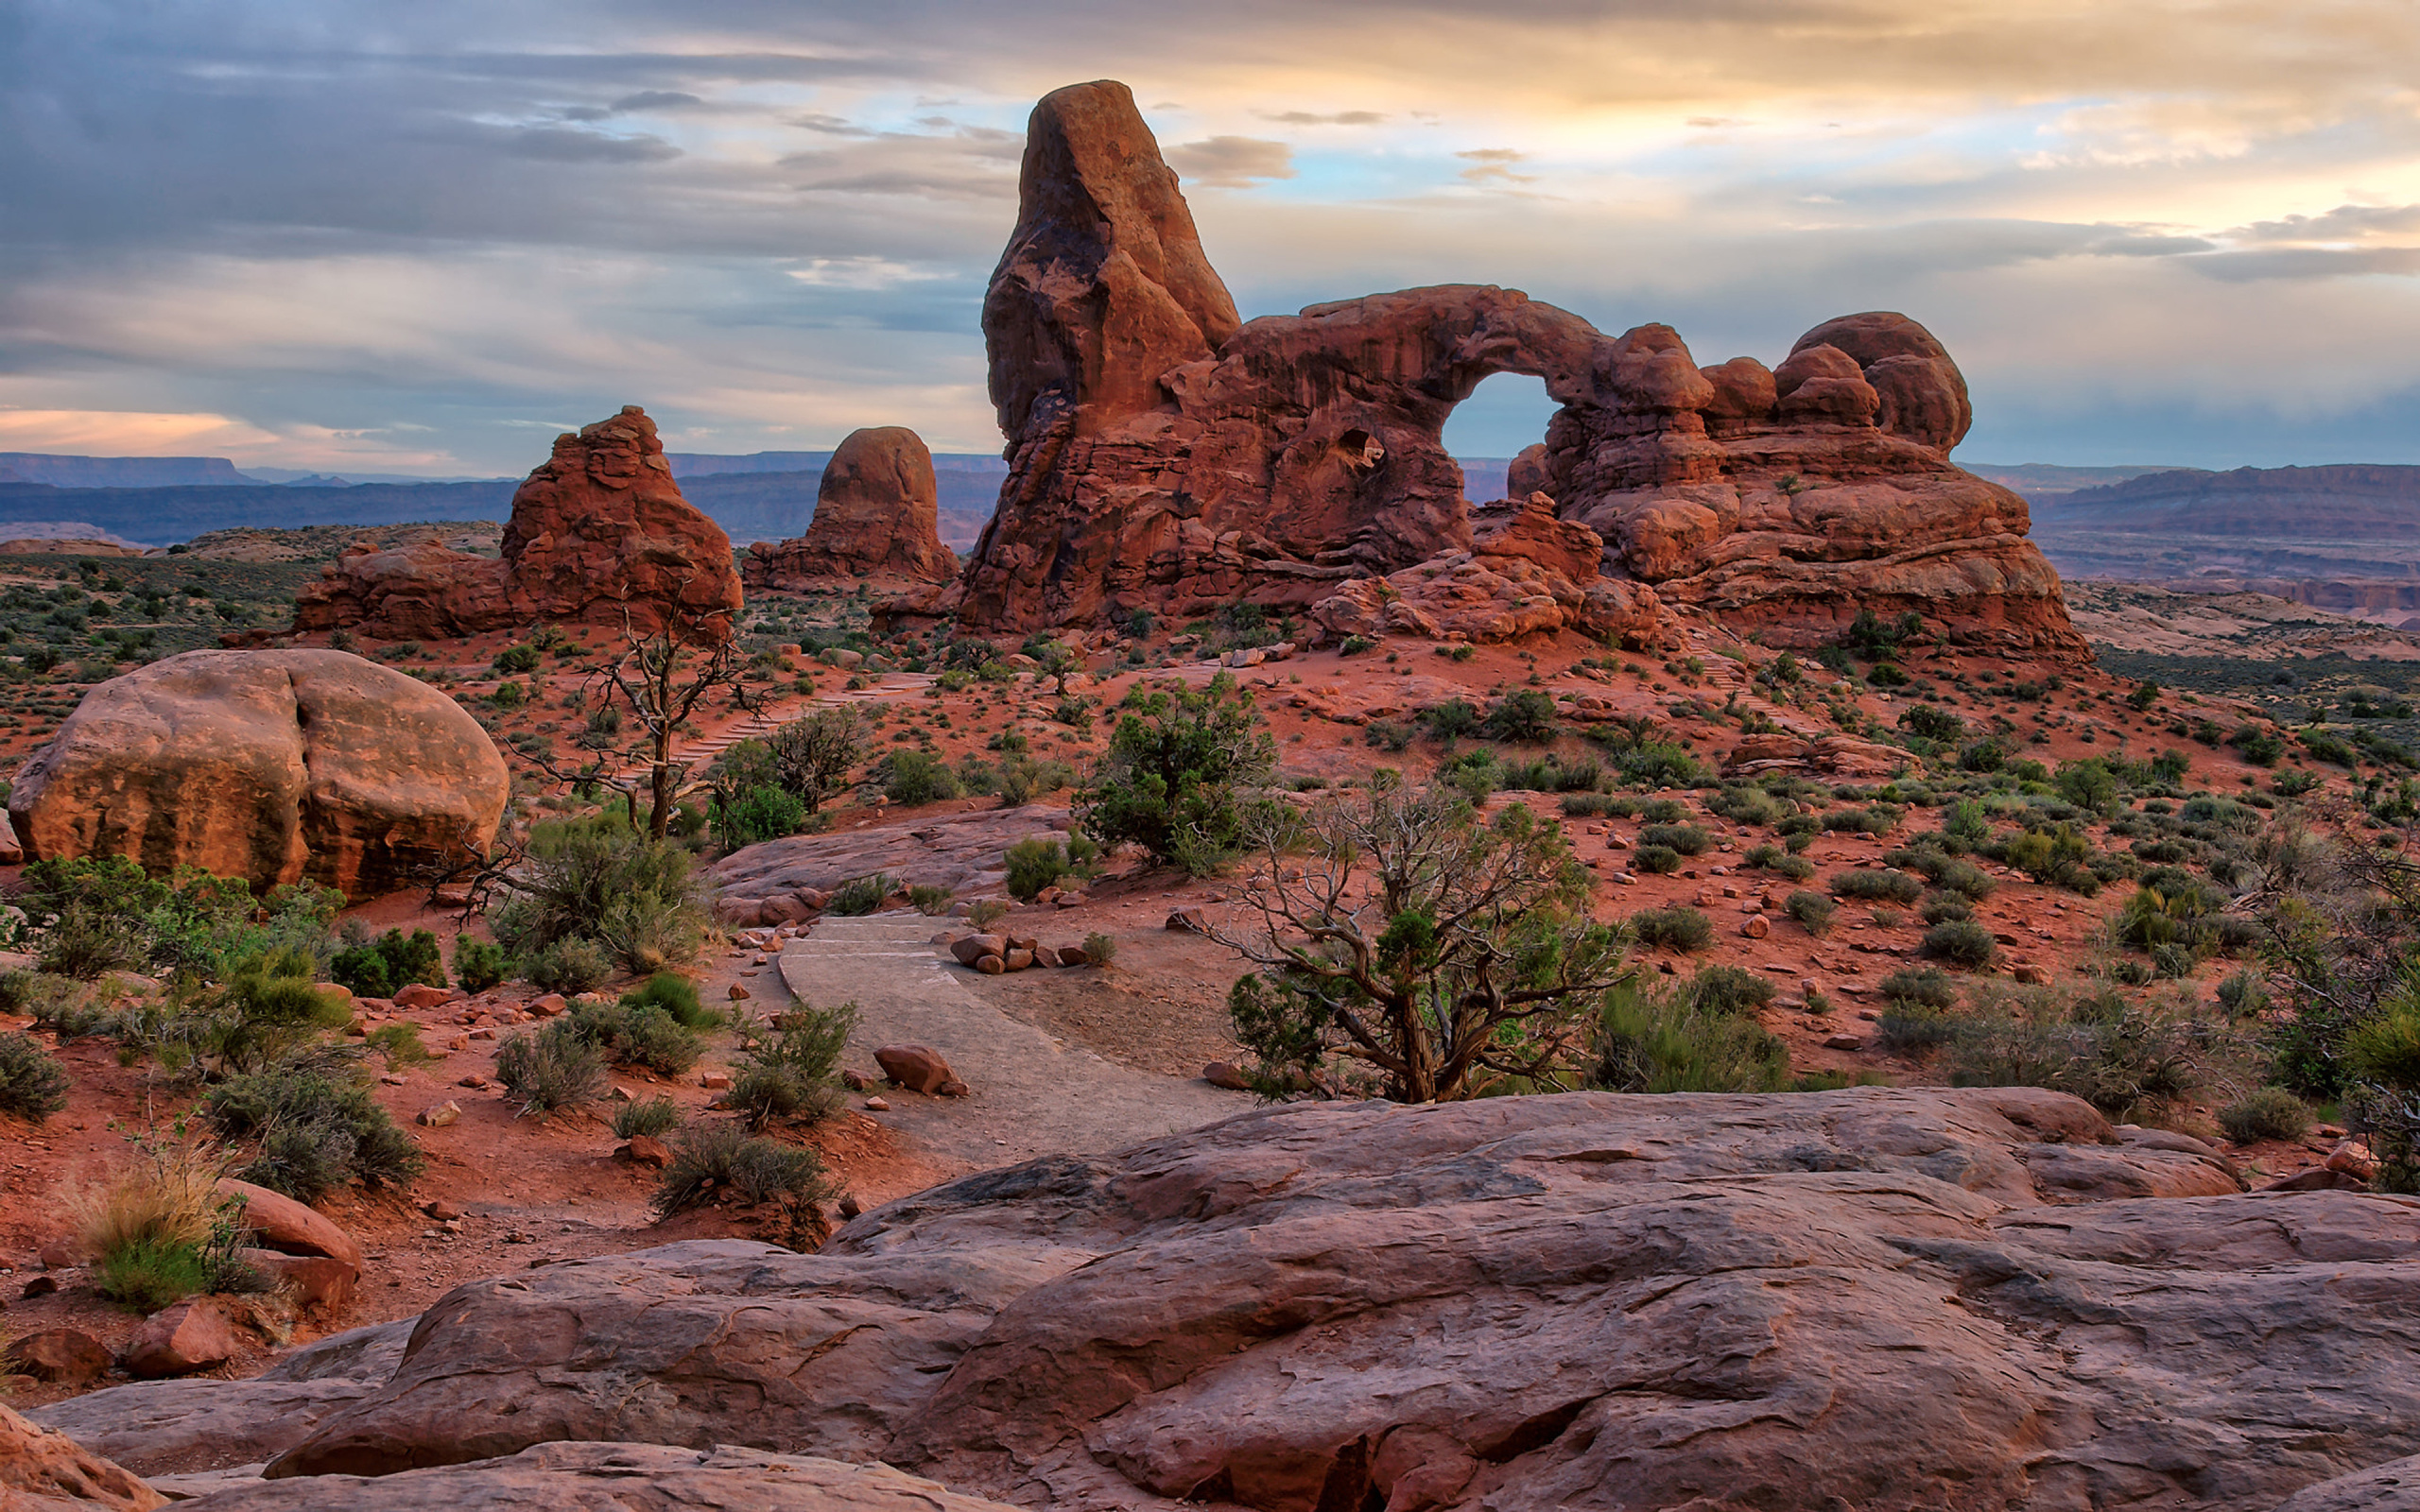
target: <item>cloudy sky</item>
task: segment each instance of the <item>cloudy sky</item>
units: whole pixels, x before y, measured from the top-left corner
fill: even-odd
[[[1248,316],[1426,282],[1496,282],[1572,308],[1611,332],[1653,319],[1677,326],[1700,360],[1781,356],[1799,331],[1848,310],[1903,309],[1945,340],[1977,391],[1970,460],[2229,465],[2420,458],[2420,14],[2411,0],[1228,0],[1203,7],[1148,0],[0,0],[0,450],[233,455],[239,463],[443,474],[521,473],[560,429],[643,403],[678,450],[731,452],[826,446],[858,424],[909,423],[940,450],[994,451],[977,320],[981,287],[1011,221],[1025,112],[1050,87],[1107,76],[1131,83],[1185,184],[1211,255]],[[1535,380],[1499,377],[1464,406],[1448,437],[1464,454],[1507,454],[1537,437],[1546,405]]]

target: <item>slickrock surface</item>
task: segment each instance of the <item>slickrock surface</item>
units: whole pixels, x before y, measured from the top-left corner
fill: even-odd
[[[855,430],[840,443],[821,476],[814,513],[804,535],[778,542],[752,544],[743,573],[748,587],[795,591],[854,587],[862,581],[882,592],[895,593],[950,581],[959,572],[958,557],[941,541],[938,524],[938,484],[930,452],[916,432],[900,426]]]
[[[743,927],[806,917],[805,893],[819,897],[854,879],[886,871],[906,885],[941,885],[965,897],[1001,887],[1005,878],[1004,853],[1010,846],[1030,837],[1065,838],[1071,821],[1065,806],[1036,803],[1014,808],[976,810],[936,816],[929,823],[907,829],[893,823],[870,830],[791,836],[745,847],[707,868],[706,879],[717,890],[717,912],[721,920]]]
[[[732,1445],[901,1465],[966,1493],[1063,1507],[1171,1507],[1181,1500],[1226,1500],[1283,1512],[1371,1504],[1454,1507],[2272,1508],[2303,1488],[2420,1452],[2420,1384],[2397,1366],[2420,1342],[2406,1279],[2420,1240],[2420,1202],[2340,1192],[2246,1196],[2210,1151],[2180,1136],[2111,1128],[2080,1101],[2035,1090],[1862,1090],[1773,1097],[1560,1095],[1420,1108],[1348,1104],[1254,1112],[1106,1157],[1047,1159],[952,1182],[857,1218],[817,1256],[721,1240],[547,1267],[458,1288],[427,1314],[392,1382],[326,1418],[268,1468],[271,1477],[388,1471],[501,1456],[553,1438]]]
[[[32,858],[123,853],[157,873],[186,864],[250,880],[256,891],[308,878],[358,898],[409,885],[420,869],[454,862],[492,842],[510,789],[506,765],[478,723],[448,696],[396,671],[342,651],[300,649],[284,651],[193,651],[165,659],[95,687],[18,774],[9,801],[11,823]]]
[[[11,1512],[145,1512],[164,1504],[168,1500],[128,1470],[79,1447],[65,1435],[41,1428],[6,1407],[0,1405],[0,1506]]]
[[[533,472],[515,493],[499,559],[469,555],[428,541],[387,550],[353,547],[296,595],[296,630],[356,627],[382,639],[451,638],[551,623],[588,623],[651,632],[668,622],[708,627],[717,638],[728,638],[743,594],[729,539],[718,525],[682,498],[651,421],[637,406],[626,406],[618,415],[556,438],[552,457]]]

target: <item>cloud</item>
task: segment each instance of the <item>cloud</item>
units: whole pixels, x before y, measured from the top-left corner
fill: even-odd
[[[500,148],[516,156],[554,163],[633,163],[665,162],[682,156],[681,149],[654,135],[614,136],[589,131],[535,127],[519,129],[503,134]]]
[[[1387,113],[1363,110],[1323,114],[1296,111],[1266,114],[1264,118],[1282,124],[1301,126],[1372,126],[1385,124],[1390,118]]]
[[[1164,152],[1167,160],[1185,180],[1209,187],[1247,188],[1263,181],[1296,178],[1292,146],[1283,142],[1233,135],[1221,135],[1171,146]]]
[[[1532,183],[1538,181],[1537,176],[1515,173],[1511,165],[1526,161],[1529,154],[1509,148],[1484,148],[1455,152],[1455,158],[1472,162],[1474,166],[1461,170],[1460,177],[1474,183],[1483,183],[1492,180],[1516,183]]]
[[[700,106],[705,103],[700,96],[682,91],[649,90],[629,94],[613,102],[612,109],[620,113],[673,112]]]

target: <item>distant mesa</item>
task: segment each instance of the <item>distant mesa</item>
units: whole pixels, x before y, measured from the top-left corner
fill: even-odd
[[[957,557],[941,540],[938,525],[938,481],[931,453],[914,430],[892,426],[856,430],[843,440],[822,471],[812,518],[804,534],[790,540],[752,544],[742,572],[748,587],[793,591],[855,587],[863,582],[885,593],[906,593],[950,582],[959,570]]]
[[[255,481],[238,471],[230,459],[218,457],[101,457],[32,453],[0,453],[0,471],[15,476],[0,478],[0,483],[18,482],[73,489],[98,488],[146,488],[189,486],[240,486]]]
[[[532,472],[514,494],[499,559],[466,554],[428,541],[380,550],[364,545],[350,549],[298,594],[294,630],[357,628],[382,639],[452,638],[546,622],[629,625],[645,634],[671,625],[717,640],[730,638],[743,594],[727,535],[712,520],[687,503],[671,476],[653,423],[638,406],[627,406],[616,416],[557,438],[551,459]]]
[[[8,812],[25,850],[35,859],[123,854],[159,875],[187,865],[249,880],[257,891],[307,878],[357,899],[391,891],[488,850],[509,793],[509,772],[489,736],[453,698],[396,671],[342,651],[187,651],[96,686],[13,780]]]
[[[1125,85],[1102,80],[1054,91],[1033,112],[1021,178],[1020,215],[984,301],[991,396],[1010,442],[1010,477],[964,575],[930,609],[978,629],[1098,626],[1145,608],[1184,617],[1239,600],[1309,614],[1331,628],[1377,621],[1481,638],[1612,622],[1647,640],[1669,610],[1709,614],[1783,646],[1830,643],[1858,610],[1917,611],[1958,644],[2064,657],[2087,655],[2062,605],[2056,575],[2031,543],[2025,500],[1947,462],[1973,420],[1963,376],[1918,322],[1882,311],[1841,318],[1807,333],[1776,369],[1744,357],[1703,369],[1670,328],[1651,324],[1611,338],[1577,315],[1493,285],[1447,285],[1372,295],[1244,322],[1203,250],[1184,199]],[[1447,416],[1484,378],[1503,370],[1537,375],[1561,405],[1543,442],[1512,460],[1504,505],[1475,513],[1441,438]],[[1564,523],[1595,532],[1602,554],[1592,576],[1535,526],[1539,495]]]

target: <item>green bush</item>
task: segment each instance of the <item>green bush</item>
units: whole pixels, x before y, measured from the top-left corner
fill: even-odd
[[[1923,894],[1924,888],[1918,878],[1895,869],[1852,870],[1837,874],[1829,885],[1834,896],[1854,901],[1905,904],[1912,903]]]
[[[364,1051],[379,1055],[390,1071],[426,1063],[436,1058],[421,1040],[417,1026],[405,1022],[389,1022],[370,1033],[364,1040]]]
[[[1680,871],[1684,859],[1678,851],[1665,846],[1642,845],[1634,851],[1633,864],[1637,871],[1658,875],[1668,875]]]
[[[416,982],[441,988],[448,986],[436,936],[424,928],[407,935],[399,929],[390,929],[375,940],[354,944],[337,953],[330,966],[331,978],[358,996],[390,1000],[403,987]]]
[[[66,1108],[71,1082],[64,1070],[26,1033],[11,1031],[0,1033],[0,1110],[35,1124]]]
[[[848,880],[836,889],[824,911],[838,917],[861,917],[878,912],[898,889],[897,880],[885,872]]]
[[[501,945],[465,936],[458,938],[453,971],[463,988],[474,993],[486,991],[507,980],[509,973],[509,956]]]
[[[1472,733],[1480,727],[1480,714],[1474,705],[1461,698],[1446,699],[1426,711],[1420,716],[1433,737],[1448,743]]]
[[[1650,824],[1642,827],[1637,837],[1641,846],[1665,847],[1683,855],[1694,857],[1703,853],[1712,846],[1712,836],[1702,827],[1689,824]]]
[[[1882,1013],[1876,1024],[1878,1043],[1890,1054],[1923,1056],[1948,1042],[1957,1033],[1959,1022],[1944,1009],[1916,1002],[1892,1001]]]
[[[659,1009],[685,1028],[702,1031],[720,1027],[725,1021],[721,1012],[703,1006],[694,981],[675,971],[656,972],[642,985],[622,996],[621,1003],[626,1007],[645,1006]]]
[[[1561,809],[1565,816],[1577,817],[1602,816],[1612,813],[1614,800],[1609,795],[1596,792],[1567,793],[1561,800]]]
[[[1812,935],[1821,935],[1828,929],[1836,913],[1836,904],[1825,894],[1806,890],[1798,890],[1791,893],[1785,902],[1785,912]]]
[[[520,1104],[519,1115],[543,1118],[559,1109],[575,1107],[601,1092],[606,1081],[604,1057],[599,1048],[571,1021],[560,1018],[536,1034],[517,1033],[501,1043],[495,1058],[495,1073],[509,1094]]]
[[[1973,919],[1956,919],[1935,923],[1925,932],[1920,947],[1924,954],[1976,971],[1989,970],[1997,960],[1996,947],[1990,928]]]
[[[1251,697],[1223,671],[1200,692],[1180,686],[1130,694],[1109,747],[1079,801],[1085,832],[1106,848],[1132,842],[1157,862],[1172,862],[1196,874],[1208,874],[1236,851],[1243,840],[1244,814],[1238,789],[1264,782],[1276,765],[1274,740],[1259,724]]]
[[[688,852],[673,840],[652,840],[614,816],[600,816],[594,819],[546,822],[534,826],[525,861],[507,880],[505,900],[491,917],[493,931],[507,949],[534,965],[538,954],[568,939],[595,942],[610,964],[635,974],[650,973],[693,956],[702,944],[708,919]]]
[[[1068,859],[1063,845],[1056,840],[1030,838],[1014,843],[1006,852],[1006,886],[1011,895],[1022,902],[1031,902],[1044,889],[1057,885],[1068,869]]]
[[[1944,1011],[1955,1005],[1958,997],[1957,980],[1936,967],[1899,970],[1885,977],[1879,985],[1886,1001],[1894,1004],[1913,1005]]]
[[[1517,689],[1506,695],[1488,713],[1483,728],[1489,738],[1525,744],[1546,744],[1555,739],[1559,727],[1552,696],[1540,689]]]
[[[1767,826],[1774,823],[1789,811],[1784,804],[1760,788],[1743,786],[1725,787],[1706,800],[1708,810],[1720,816],[1743,825]]]
[[[1713,771],[1684,746],[1667,743],[1643,743],[1615,758],[1616,776],[1622,784],[1648,790],[1670,787],[1697,787],[1713,781]]]
[[[735,1076],[730,1103],[752,1129],[761,1129],[773,1119],[798,1117],[817,1121],[838,1110],[841,1101],[835,1079],[847,1040],[857,1021],[857,1006],[853,1001],[823,1010],[804,1004],[776,1017],[769,1028],[753,1036],[745,1052],[747,1063]]]
[[[1946,922],[1972,919],[1972,907],[1965,899],[1954,893],[1938,892],[1927,895],[1918,910],[1920,918],[1929,926]]]
[[[2352,1027],[2343,1038],[2341,1055],[2345,1071],[2357,1079],[2401,1091],[2420,1091],[2420,1004],[2408,995],[2392,1000],[2384,1008]]]
[[[203,1248],[191,1243],[147,1238],[118,1246],[100,1256],[94,1265],[93,1287],[101,1296],[147,1315],[189,1297],[214,1291],[217,1274]]]
[[[911,885],[908,890],[910,902],[920,914],[929,917],[940,917],[947,912],[954,895],[949,888],[932,885]]]
[[[1711,965],[1700,969],[1681,988],[1682,998],[1691,1006],[1710,1013],[1753,1013],[1765,1007],[1776,994],[1772,983],[1762,975],[1736,966]]]
[[[2247,763],[2265,767],[2273,766],[2286,751],[2284,742],[2273,732],[2249,723],[2238,728],[2229,738],[2229,744],[2235,746]]]
[[[665,1075],[678,1075],[690,1070],[701,1056],[703,1047],[699,1036],[654,1004],[626,1001],[606,1005],[591,1003],[575,1005],[561,1023],[572,1025],[571,1031],[594,1044],[614,1064],[642,1067]]]
[[[797,833],[806,823],[808,809],[803,799],[776,785],[760,785],[748,788],[727,801],[717,799],[710,810],[710,826],[717,845],[729,851]]]
[[[208,1091],[204,1114],[222,1142],[257,1141],[256,1155],[237,1172],[243,1179],[312,1204],[338,1188],[357,1182],[373,1187],[406,1184],[419,1176],[424,1161],[416,1147],[359,1082],[311,1070],[277,1069],[233,1078]]]
[[[1956,1086],[2037,1086],[2076,1095],[2114,1120],[2135,1121],[2146,1112],[2186,1100],[2207,1084],[2211,1074],[2209,1040],[2202,1025],[2149,1010],[2114,993],[2071,1004],[2041,1003],[2022,1012],[1988,1015],[1962,1023],[1949,1042],[1950,1080]]]
[[[516,644],[504,648],[493,659],[493,667],[500,675],[510,677],[524,675],[537,670],[540,664],[540,652],[536,646],[528,644]]]
[[[1632,987],[1609,991],[1598,1024],[1589,1085],[1607,1091],[1644,1093],[1686,1092],[1772,1092],[1789,1085],[1787,1046],[1749,1016],[1694,1005],[1680,994],[1656,995]]]
[[[959,777],[937,757],[916,750],[895,749],[875,764],[874,778],[883,784],[885,795],[891,804],[909,807],[959,799],[963,790]]]
[[[700,1204],[717,1192],[735,1192],[751,1202],[786,1199],[793,1204],[813,1204],[836,1194],[818,1155],[812,1150],[787,1146],[769,1139],[752,1137],[737,1125],[716,1125],[685,1130],[673,1145],[673,1160],[663,1173],[652,1201],[657,1213],[665,1218]]]
[[[1689,954],[1703,950],[1712,943],[1713,924],[1703,912],[1685,904],[1639,911],[1631,916],[1629,922],[1634,936],[1641,945],[1651,948],[1668,948]]]
[[[543,948],[527,958],[522,974],[544,992],[576,996],[602,986],[612,975],[613,965],[601,945],[586,938],[563,938]]]
[[[2244,969],[2233,973],[2219,984],[2216,990],[2219,1003],[2235,1019],[2250,1018],[2264,1012],[2271,1006],[2271,995],[2265,977],[2254,970]]]
[[[1088,965],[1097,968],[1106,968],[1114,963],[1118,952],[1118,943],[1115,936],[1097,931],[1087,933],[1082,946]]]
[[[2250,1144],[2265,1140],[2298,1141],[2308,1129],[2312,1120],[2308,1107],[2284,1088],[2269,1085],[2216,1110],[2215,1119],[2229,1140],[2238,1144]]]
[[[627,1141],[639,1136],[660,1136],[680,1125],[682,1119],[681,1108],[667,1096],[659,1095],[646,1102],[631,1101],[617,1105],[611,1121],[614,1137]]]

